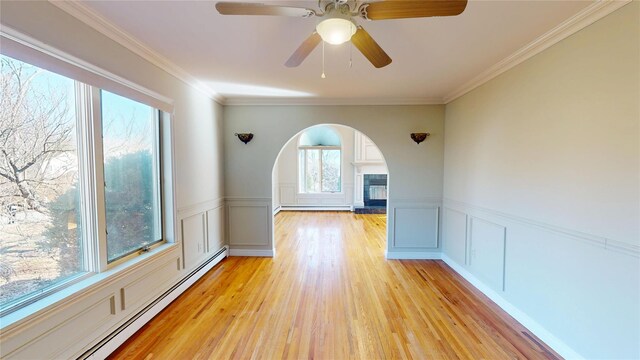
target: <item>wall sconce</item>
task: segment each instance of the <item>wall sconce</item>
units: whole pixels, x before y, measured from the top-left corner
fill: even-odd
[[[418,144],[424,141],[430,134],[428,133],[411,133],[411,139],[413,140]]]
[[[239,140],[246,144],[252,140],[253,138],[253,134],[251,133],[235,133],[234,135],[238,137]]]

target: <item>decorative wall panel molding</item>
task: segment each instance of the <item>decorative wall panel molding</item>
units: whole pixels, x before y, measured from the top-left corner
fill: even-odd
[[[497,292],[482,282],[464,267],[446,255],[442,253],[442,260],[465,279],[470,282],[473,286],[479,290],[506,312],[523,325],[530,331],[561,355],[567,359],[582,359],[583,357],[578,354],[565,343],[559,339],[536,321],[505,299],[503,293]]]
[[[445,252],[454,260],[460,264],[467,264],[467,226],[468,216],[463,212],[445,207],[444,211],[442,224],[443,230],[442,236],[443,240],[442,244],[444,253]]]
[[[229,244],[232,249],[237,246],[246,247],[257,247],[262,250],[272,245],[272,221],[271,198],[266,201],[232,200],[228,202],[227,209],[227,223]]]
[[[216,253],[226,244],[225,233],[225,214],[224,207],[222,205],[214,209],[207,211],[206,219],[207,237],[207,247],[206,251],[209,253]]]
[[[178,208],[178,218],[179,220],[219,207],[224,205],[225,201],[225,198],[219,198],[203,201],[198,203],[192,204]]]
[[[205,216],[206,213],[203,212],[181,219],[182,240],[183,260],[183,268],[186,269],[194,266],[205,256],[206,239]]]
[[[445,207],[465,213],[472,211],[480,212],[488,215],[500,217],[505,220],[515,222],[524,225],[539,228],[554,233],[558,235],[567,237],[609,250],[619,252],[639,258],[640,258],[640,246],[634,245],[630,243],[603,237],[556,226],[530,219],[478,206],[445,198],[444,203]]]
[[[174,258],[154,268],[125,285],[121,289],[121,296],[119,305],[121,310],[133,310],[151,300],[154,296],[154,290],[159,289],[164,289],[169,287],[169,283],[178,276],[177,258]]]
[[[388,223],[392,230],[389,233],[393,236],[390,240],[389,252],[393,252],[396,249],[405,249],[402,251],[411,251],[410,249],[418,251],[422,249],[437,249],[439,236],[439,206],[426,203],[400,203],[396,201],[389,205],[390,218]]]
[[[2,358],[29,359],[41,358],[43,353],[52,358],[68,358],[71,354],[67,353],[70,348],[82,339],[83,343],[86,337],[94,336],[116,320],[115,293],[110,293],[90,303],[83,303],[73,309],[74,311],[63,318],[58,314],[59,319],[56,326],[29,341],[22,340],[22,346],[11,351],[12,344],[3,340]]]
[[[468,260],[468,264],[472,272],[483,280],[495,290],[504,291],[506,233],[506,227],[483,219],[471,216],[469,219],[468,240],[467,244],[469,249]]]
[[[444,203],[443,232],[443,259],[457,271],[563,356],[570,358],[637,357],[637,339],[640,334],[637,319],[640,300],[640,260],[632,247],[627,246],[622,249],[608,247],[606,239],[471,205],[446,199]],[[459,253],[463,247],[468,253],[467,265],[460,261],[460,256],[453,258],[451,253]],[[585,321],[599,326],[583,327],[576,331],[575,322]],[[462,233],[468,234],[465,243]]]

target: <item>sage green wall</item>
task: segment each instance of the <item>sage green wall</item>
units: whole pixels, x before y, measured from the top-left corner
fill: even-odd
[[[640,2],[634,1],[458,99],[446,106],[444,193],[444,254],[496,292],[551,335],[545,341],[556,342],[557,348],[566,348],[588,358],[640,358],[640,264]],[[477,225],[490,224],[500,230],[494,235],[479,231]]]
[[[445,197],[576,230],[640,246],[640,206],[640,172],[639,117],[640,79],[638,2],[634,2],[473,91],[446,106]]]
[[[389,251],[399,251],[438,252],[438,211],[442,197],[443,175],[444,105],[423,105],[419,106],[224,106],[225,164],[225,191],[228,201],[255,200],[271,206],[272,186],[272,170],[277,156],[287,141],[305,128],[319,124],[336,124],[349,126],[368,136],[378,147],[386,159],[389,172]],[[230,243],[232,250],[237,247],[234,238],[242,238],[242,246],[254,249],[271,249],[273,245],[272,239],[261,238],[258,230],[247,233],[239,228],[234,236],[234,224],[243,224],[230,218]],[[393,225],[393,206],[404,208],[407,202],[414,203],[416,208],[425,210],[419,214],[429,217],[425,223],[412,223],[406,227],[396,229]],[[431,136],[424,142],[418,145],[409,138],[411,132],[430,132]],[[233,133],[250,132],[255,134],[254,139],[246,145],[234,138]],[[397,244],[393,242],[394,235],[399,235]],[[248,239],[260,237],[255,242]]]

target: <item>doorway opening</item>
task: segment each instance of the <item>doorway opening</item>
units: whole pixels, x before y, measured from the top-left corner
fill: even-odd
[[[363,133],[348,126],[333,124],[322,124],[307,128],[295,135],[284,144],[275,161],[272,172],[273,226],[274,248],[278,246],[278,213],[290,212],[304,213],[307,218],[315,213],[327,217],[328,212],[341,212],[343,223],[345,215],[349,215],[357,222],[366,219],[355,215],[370,216],[366,222],[378,224],[382,231],[386,246],[388,196],[390,191],[389,174],[384,156],[374,142]]]

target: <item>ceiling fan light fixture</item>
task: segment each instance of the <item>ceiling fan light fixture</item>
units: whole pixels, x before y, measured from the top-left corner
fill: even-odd
[[[342,44],[350,40],[357,30],[356,26],[348,16],[345,18],[340,14],[336,14],[323,20],[317,24],[316,29],[317,33],[321,36],[322,40],[330,44],[337,45]]]

